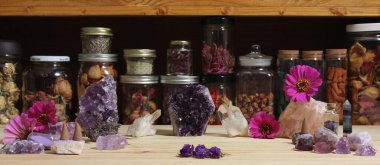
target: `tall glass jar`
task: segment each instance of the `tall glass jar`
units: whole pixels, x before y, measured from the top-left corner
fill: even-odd
[[[324,118],[324,127],[328,129],[329,129],[337,134],[338,134],[339,120],[339,115],[337,111],[337,104],[335,103],[327,103],[326,111],[323,116]]]
[[[336,103],[339,116],[339,122],[343,124],[343,103],[345,102],[346,98],[347,75],[347,49],[327,49],[326,52],[327,83],[327,102],[330,103]]]
[[[202,72],[204,75],[209,74],[230,74],[234,72],[235,58],[232,49],[232,27],[233,21],[231,18],[221,17],[211,17],[204,20],[204,25],[203,29],[204,33],[204,37],[202,53]]]
[[[314,50],[310,51],[302,51],[302,63],[303,65],[307,65],[316,69],[320,74],[320,77],[323,81],[325,78],[325,64],[323,58],[323,51],[319,50]],[[321,101],[326,101],[326,94],[325,96],[326,90],[325,92],[326,87],[326,83],[324,80],[322,84],[318,89],[318,92],[312,97],[315,99]]]
[[[274,74],[271,68],[271,63],[272,57],[261,54],[261,50],[259,45],[252,45],[252,52],[247,55],[239,57],[240,66],[240,70],[237,74],[236,93],[236,104],[241,110],[245,118],[249,121],[257,112],[261,111],[265,112],[269,114],[273,114],[274,88]]]
[[[78,98],[80,98],[85,92],[86,88],[92,84],[92,83],[100,81],[102,79],[108,75],[112,75],[115,80],[117,83],[118,73],[114,65],[117,61],[117,55],[115,54],[79,54],[79,58],[78,61],[80,62],[80,66],[77,86],[78,92],[77,90]]]
[[[162,123],[160,124],[171,124],[170,115],[168,110],[169,106],[169,97],[181,89],[191,84],[198,84],[200,81],[198,76],[197,76],[177,75],[179,76],[161,76],[161,81],[163,88],[163,102],[162,108],[163,106],[162,117]]]
[[[285,80],[286,74],[288,74],[291,68],[296,65],[300,64],[299,54],[299,50],[279,50],[278,54],[277,63],[277,69],[278,67],[277,74],[277,78],[275,88],[276,86],[276,91],[278,91],[278,95],[276,95],[276,103],[278,108],[274,112],[277,119],[280,115],[285,109],[289,103],[290,101],[286,96],[284,91],[283,88],[285,84]]]
[[[208,124],[213,125],[220,125],[221,121],[218,116],[217,112],[218,112],[219,105],[221,105],[223,100],[222,99],[226,97],[229,100],[234,100],[235,96],[235,75],[204,75],[206,76],[202,76],[202,84],[208,87],[210,93],[215,106],[215,110],[210,119],[208,123]]]
[[[380,23],[370,23],[366,24],[354,24],[346,26],[346,32],[348,33],[349,51],[348,55],[349,59],[349,75],[348,79],[349,97],[352,107],[352,118],[353,124],[360,124],[365,125],[369,124],[374,125],[380,125],[380,91],[379,93],[380,85],[380,38]]]
[[[67,56],[31,56],[30,60],[32,64],[23,74],[23,87],[22,91],[23,95],[23,111],[25,112],[32,109],[29,108],[35,108],[42,102],[47,104],[53,102],[55,107],[57,121],[67,121],[68,117],[67,115],[72,109],[72,85],[69,81],[70,77],[69,72],[69,65],[70,58]]]
[[[98,27],[82,27],[84,28],[81,28],[82,50],[83,55],[84,54],[93,53],[102,54],[106,54],[111,53],[111,48],[112,38],[113,36],[112,31],[110,28]]]
[[[192,63],[192,54],[191,45],[190,41],[175,40],[170,42],[170,45],[167,51],[167,75],[191,75],[193,74]]]
[[[123,124],[132,124],[134,120],[147,114],[150,114],[157,110],[160,96],[159,95],[159,87],[158,89],[159,77],[157,76],[140,76],[122,75],[120,81],[122,85],[123,97],[123,109],[122,116]]]
[[[21,104],[20,99],[21,75],[21,71],[20,66],[18,66],[20,58],[19,57],[21,54],[21,49],[20,44],[14,41],[4,40],[0,40],[0,99],[0,124],[4,124],[8,123],[10,119],[19,114],[18,108],[20,108],[19,104]]]
[[[154,72],[154,61],[156,57],[156,51],[151,49],[124,49],[124,57],[127,66],[126,71],[128,75],[152,75]]]

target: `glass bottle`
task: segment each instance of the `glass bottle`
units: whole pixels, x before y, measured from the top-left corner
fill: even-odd
[[[329,129],[337,134],[338,133],[339,119],[339,114],[337,112],[337,104],[335,103],[327,103],[327,109],[323,116],[324,120],[324,127],[328,129]]]
[[[187,41],[175,40],[170,42],[170,45],[167,51],[167,75],[191,75],[193,74],[192,65],[192,54],[191,45],[190,41]]]
[[[303,65],[307,65],[316,69],[320,74],[320,77],[323,81],[325,78],[325,64],[323,58],[323,51],[317,50],[314,50],[310,51],[302,51],[302,63]],[[322,84],[318,89],[318,92],[312,97],[315,99],[321,101],[325,101],[326,99],[325,95],[326,91],[325,92],[326,87],[326,83],[324,80]]]
[[[151,75],[155,72],[153,72],[154,64],[154,60],[156,57],[156,51],[151,49],[124,49],[124,59],[126,60],[127,70],[128,71],[126,71],[128,75]]]
[[[93,53],[106,54],[111,53],[111,48],[112,38],[113,36],[112,31],[110,28],[98,27],[82,27],[84,28],[81,28],[82,50],[83,55],[84,54]]]

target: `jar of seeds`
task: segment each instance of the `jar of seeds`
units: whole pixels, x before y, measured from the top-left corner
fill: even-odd
[[[112,37],[113,36],[112,31],[110,28],[98,27],[84,27],[82,28],[81,28],[82,48],[82,53],[86,54],[89,53],[95,53],[106,54],[111,53],[111,49]]]
[[[191,45],[189,41],[188,41],[175,40],[170,42],[170,45],[167,51],[167,75],[192,75],[192,56]]]
[[[127,74],[130,75],[152,75],[153,73],[154,64],[154,60],[156,57],[156,51],[151,49],[124,49],[124,59],[126,60],[127,70]]]

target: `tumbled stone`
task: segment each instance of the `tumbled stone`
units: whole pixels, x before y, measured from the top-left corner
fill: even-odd
[[[11,154],[39,154],[43,152],[44,152],[44,146],[40,143],[28,140],[22,140],[20,141],[16,141],[8,144],[3,147],[0,151],[0,153]]]
[[[127,141],[125,137],[118,134],[114,134],[116,135],[99,136],[96,142],[96,148],[99,150],[115,150],[122,149],[127,145]]]
[[[337,134],[338,130],[339,123],[335,121],[329,120],[328,120],[324,122],[324,127],[332,131]]]
[[[329,144],[325,142],[319,142],[315,144],[314,147],[314,152],[323,154],[330,153],[335,149]]]
[[[337,134],[336,134],[332,131],[326,128],[322,127],[320,128],[318,128],[316,132],[314,134],[314,139],[315,143],[321,142],[325,142],[327,143],[334,149],[339,137],[338,136]]]
[[[367,132],[363,131],[365,132],[361,132],[353,133],[348,135],[349,145],[350,143],[350,149],[354,151],[356,151],[360,146],[365,145],[373,145],[372,139],[371,135]]]
[[[356,155],[363,156],[375,156],[376,154],[376,149],[371,145],[363,145],[359,147],[356,151]]]
[[[82,151],[85,143],[84,141],[80,141],[66,140],[58,140],[54,141],[51,147],[51,149],[54,153],[58,154],[71,155],[77,155],[81,154]]]
[[[295,149],[303,151],[309,151],[313,150],[313,136],[310,134],[303,134],[299,136],[295,146]]]
[[[336,145],[336,149],[335,153],[338,154],[349,154],[351,153],[348,139],[347,137],[341,137],[338,141]]]
[[[292,144],[296,144],[298,139],[300,135],[305,134],[306,133],[300,132],[293,134],[292,139]]]
[[[127,134],[129,136],[138,137],[155,135],[156,133],[156,129],[153,128],[153,124],[157,118],[158,119],[161,115],[161,110],[157,110],[152,114],[148,114],[142,117],[140,117],[134,120],[133,124],[128,127]]]
[[[45,148],[46,149],[50,149],[51,146],[53,142],[54,138],[50,134],[38,133],[32,132],[34,133],[29,134],[28,136],[28,140],[29,140],[43,144],[43,145]]]

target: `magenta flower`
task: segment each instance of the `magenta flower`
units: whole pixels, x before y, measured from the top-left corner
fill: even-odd
[[[318,76],[320,76],[320,73],[315,69],[309,66],[305,65],[296,65],[290,69],[290,74],[288,74],[287,73],[285,82],[286,84],[283,89],[285,92],[287,97],[289,97],[292,101],[297,102],[309,102],[311,97],[318,91],[318,87],[322,84],[322,79]]]
[[[34,131],[39,132],[44,132],[48,131],[49,127],[49,124],[56,124],[55,107],[55,106],[54,102],[46,103],[41,101],[37,101],[39,102],[36,102],[31,106],[27,112],[29,120],[36,120],[37,122],[35,126]]]
[[[259,112],[250,120],[249,125],[250,133],[252,138],[260,138],[273,139],[279,133],[280,127],[279,123],[276,121],[274,115],[265,114],[267,113],[265,112]]]
[[[2,143],[6,144],[11,143],[17,140],[23,140],[27,139],[28,135],[33,131],[36,121],[34,120],[29,120],[28,115],[24,113],[21,113],[23,114],[14,117],[5,127],[3,131],[4,137],[2,140]]]

